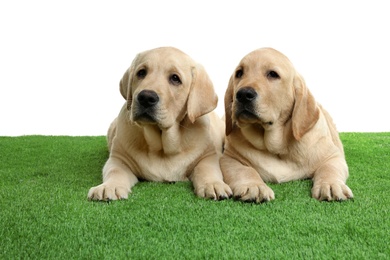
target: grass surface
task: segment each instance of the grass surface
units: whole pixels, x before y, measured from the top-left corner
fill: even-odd
[[[107,203],[87,201],[87,193],[90,187],[101,184],[101,169],[108,156],[105,137],[50,137],[44,136],[0,137],[0,259],[93,259],[235,259],[291,259],[295,258],[320,259],[390,259],[389,243],[390,225],[389,209],[390,165],[390,133],[341,133],[350,170],[350,177],[347,183],[354,193],[355,199],[347,202],[318,202],[310,197],[311,182],[306,180],[280,184],[269,184],[277,196],[274,201],[263,204],[244,203],[231,199],[217,202],[198,198],[193,194],[191,182],[167,184],[144,182],[137,184],[128,200]]]

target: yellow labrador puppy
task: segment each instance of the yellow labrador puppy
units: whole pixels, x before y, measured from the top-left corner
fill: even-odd
[[[224,183],[219,164],[224,136],[224,122],[212,112],[217,104],[217,97],[212,84],[204,68],[178,49],[168,47],[164,47],[143,52],[136,56],[131,66],[125,73],[120,83],[120,92],[127,101],[123,106],[118,116],[111,125],[108,132],[108,141],[110,152],[110,156],[103,169],[103,184],[89,189],[88,198],[94,200],[107,200],[126,199],[132,188],[140,179],[161,182],[171,182],[191,180],[196,194],[201,197],[216,199],[223,199],[232,196],[231,188]]]
[[[231,76],[225,96],[226,141],[225,150],[220,162],[225,182],[231,187],[234,196],[244,201],[253,201],[258,202],[274,200],[274,192],[264,182],[278,183],[301,179],[311,178],[313,181],[312,196],[319,200],[343,200],[354,197],[346,183],[348,168],[344,154],[343,147],[336,129],[329,114],[318,104],[300,76],[286,56],[272,48],[264,48],[253,51],[243,58]]]

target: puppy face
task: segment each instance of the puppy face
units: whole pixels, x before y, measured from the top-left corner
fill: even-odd
[[[191,58],[179,50],[174,48],[166,47],[151,50],[141,53],[134,59],[133,63],[122,79],[120,85],[122,94],[127,101],[130,120],[140,125],[149,124],[155,124],[163,129],[171,127],[173,124],[182,121],[187,115],[193,123],[198,117],[214,109],[217,102],[217,97],[214,91],[212,84],[205,71],[200,65],[195,63]]]
[[[303,79],[296,71],[288,58],[281,53],[271,48],[261,48],[250,53],[243,58],[230,79],[225,95],[226,131],[226,135],[229,135],[235,125],[242,128],[248,125],[257,124],[261,126],[266,130],[270,130],[282,127],[291,117],[292,125],[292,131],[296,140],[300,140],[303,135],[316,123],[319,117],[319,109],[313,96],[308,89]]]
[[[271,49],[260,49],[250,53],[241,60],[231,78],[227,92],[230,92],[227,102],[231,104],[231,115],[232,119],[239,127],[243,127],[247,124],[259,124],[266,128],[272,128],[274,124],[287,120],[291,114],[294,103],[293,86],[293,82],[295,71],[288,59],[283,55],[275,50]]]

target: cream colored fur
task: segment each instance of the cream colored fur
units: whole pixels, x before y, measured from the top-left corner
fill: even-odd
[[[138,55],[124,75],[120,83],[120,92],[126,100],[118,116],[111,125],[108,132],[108,141],[110,156],[103,169],[103,183],[90,189],[88,198],[94,200],[107,200],[126,199],[132,188],[140,179],[161,182],[171,182],[191,180],[196,194],[201,197],[216,199],[223,199],[231,196],[231,189],[223,181],[223,177],[219,165],[219,159],[222,153],[222,146],[224,135],[224,122],[212,112],[217,104],[217,97],[214,91],[213,86],[204,68],[178,49],[167,47],[142,52]],[[142,102],[148,102],[157,103],[149,108],[143,107]],[[149,92],[147,96],[142,96],[145,91]]]
[[[309,178],[313,180],[312,196],[319,200],[343,200],[354,197],[346,182],[348,175],[348,168],[345,158],[343,148],[336,129],[329,114],[317,103],[307,87],[303,79],[297,72],[287,57],[272,48],[264,48],[253,51],[243,58],[237,67],[230,80],[225,96],[226,139],[225,150],[220,162],[225,182],[231,187],[234,196],[246,201],[254,201],[259,202],[273,200],[275,196],[271,188],[267,186],[265,182],[278,183]],[[246,97],[252,100],[244,105],[237,98],[244,99],[242,88],[253,89]]]

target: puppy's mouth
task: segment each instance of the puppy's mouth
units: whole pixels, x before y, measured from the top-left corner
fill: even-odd
[[[243,106],[239,106],[236,110],[235,115],[236,120],[241,123],[252,124],[258,123],[262,125],[267,125],[269,126],[273,124],[273,122],[271,121],[264,120],[258,113],[254,112],[252,108]]]
[[[259,119],[258,115],[257,115],[250,110],[245,108],[239,108],[241,109],[237,109],[235,115],[238,120],[249,121],[258,121]]]
[[[250,122],[254,121],[258,121],[261,119],[260,118],[257,112],[255,111],[253,103],[247,103],[237,102],[235,105],[235,116],[237,120],[241,121]]]
[[[141,109],[136,109],[138,110],[134,112],[133,121],[137,122],[137,123],[156,124],[157,122],[155,110],[154,108],[150,108],[144,109],[146,108],[139,108]]]
[[[133,120],[138,123],[142,123],[153,124],[157,123],[155,118],[154,116],[147,113],[141,113],[143,114],[138,114],[134,115],[134,119]]]

